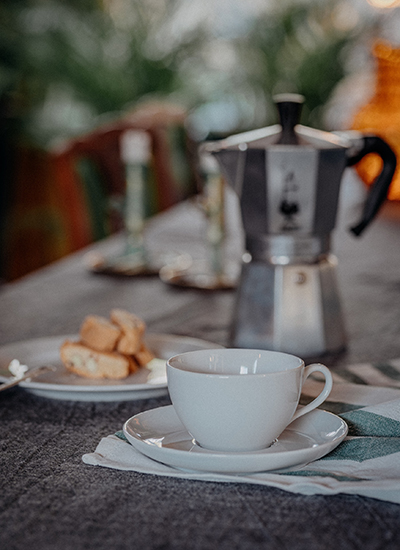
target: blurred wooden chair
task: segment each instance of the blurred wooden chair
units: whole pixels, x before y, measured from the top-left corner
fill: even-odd
[[[197,192],[196,147],[185,130],[186,113],[182,108],[164,102],[148,102],[139,106],[119,119],[102,125],[92,132],[69,141],[55,150],[47,151],[20,149],[18,156],[18,163],[13,184],[13,196],[5,227],[5,262],[3,279],[12,280],[122,229],[122,218],[118,208],[122,204],[125,188],[125,167],[121,158],[120,142],[122,134],[129,129],[138,129],[147,131],[151,137],[152,153],[148,172],[146,213],[148,217],[166,209]]]

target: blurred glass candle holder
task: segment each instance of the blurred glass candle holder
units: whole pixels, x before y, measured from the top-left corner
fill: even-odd
[[[144,245],[144,239],[143,235],[145,220],[145,189],[146,175],[151,155],[151,139],[148,133],[144,131],[130,130],[123,134],[121,140],[121,156],[125,166],[126,174],[126,188],[125,197],[124,220],[126,239],[126,245],[125,254],[131,261],[134,265],[147,266],[148,262],[147,256]]]
[[[92,255],[91,262],[93,270],[103,273],[109,273],[127,275],[157,275],[162,265],[162,259],[154,258],[146,248],[144,240],[144,235],[146,216],[146,190],[147,178],[152,152],[152,144],[149,132],[138,129],[131,129],[124,132],[121,136],[120,146],[121,150],[121,159],[125,167],[126,184],[123,211],[124,239],[124,250],[119,254],[108,258],[98,255]]]
[[[231,289],[236,287],[239,275],[239,266],[235,263],[226,259],[225,248],[226,233],[225,220],[225,182],[216,159],[214,156],[204,151],[200,151],[200,175],[203,186],[197,203],[204,214],[206,219],[206,248],[208,255],[204,260],[193,259],[188,253],[178,257],[173,262],[161,268],[160,277],[164,282],[178,286],[208,290]]]

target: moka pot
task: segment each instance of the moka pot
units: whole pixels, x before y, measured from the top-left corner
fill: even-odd
[[[372,186],[364,206],[362,218],[351,230],[354,235],[360,235],[375,216],[386,197],[396,166],[396,157],[388,145],[379,137],[350,133],[334,134],[298,125],[303,97],[292,94],[284,94],[275,98],[280,117],[280,124],[232,136],[206,145],[206,149],[215,155],[226,179],[238,195],[245,238],[245,251],[233,318],[230,346],[277,350],[307,357],[313,357],[343,349],[347,344],[336,276],[337,259],[331,252],[331,235],[336,223],[341,181],[345,168],[355,164],[368,153],[375,152],[383,159],[383,168]]]

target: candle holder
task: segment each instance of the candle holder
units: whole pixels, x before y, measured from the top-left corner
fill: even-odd
[[[151,155],[151,138],[149,133],[144,130],[126,130],[121,137],[121,158],[125,166],[126,180],[123,215],[125,238],[122,252],[114,256],[106,257],[96,253],[90,254],[89,259],[91,269],[95,272],[130,276],[157,275],[162,265],[162,259],[153,257],[146,247],[144,241],[144,232],[146,215],[145,208],[146,183]]]
[[[200,155],[200,169],[203,188],[198,203],[206,218],[206,245],[208,257],[201,260],[195,259],[189,254],[180,255],[171,263],[161,268],[160,277],[165,283],[177,286],[207,290],[231,289],[236,287],[239,276],[239,266],[234,262],[227,261],[225,254],[225,244],[226,236],[224,207],[225,181],[220,171],[218,163],[214,156],[202,151]]]

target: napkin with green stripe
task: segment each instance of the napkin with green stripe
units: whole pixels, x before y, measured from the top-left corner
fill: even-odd
[[[307,465],[289,471],[231,475],[202,472],[185,472],[155,461],[141,454],[126,441],[121,432],[102,439],[94,452],[83,456],[83,461],[88,464],[158,475],[210,481],[262,484],[301,494],[334,494],[343,493],[360,495],[393,502],[400,504],[400,361],[391,361],[383,371],[382,365],[360,365],[333,371],[334,387],[328,401],[321,405],[323,409],[339,414],[349,426],[348,436],[336,449],[324,457]],[[304,389],[303,403],[319,393],[321,381],[311,380]],[[380,385],[369,385],[371,380]]]

